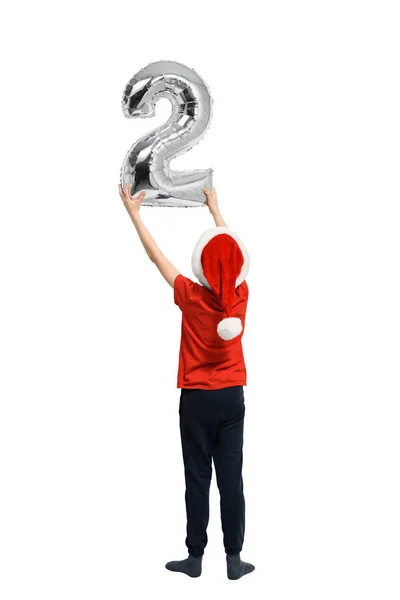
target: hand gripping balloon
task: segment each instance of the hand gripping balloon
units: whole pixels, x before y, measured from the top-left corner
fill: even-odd
[[[130,184],[131,196],[141,191],[147,192],[141,205],[160,206],[201,206],[205,199],[203,191],[204,186],[212,190],[212,169],[200,170],[175,171],[170,168],[170,161],[177,156],[187,152],[202,139],[211,121],[212,99],[205,83],[196,72],[182,64],[170,61],[159,61],[150,64],[135,74],[126,86],[122,101],[123,112],[126,118],[147,118],[155,115],[155,104],[159,98],[164,97],[170,100],[173,112],[167,122],[144,136],[130,147],[121,168],[121,185]]]

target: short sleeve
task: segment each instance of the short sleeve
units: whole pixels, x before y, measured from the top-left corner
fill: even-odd
[[[174,302],[181,310],[185,307],[187,302],[190,295],[191,290],[194,284],[190,279],[186,277],[179,273],[174,280]]]

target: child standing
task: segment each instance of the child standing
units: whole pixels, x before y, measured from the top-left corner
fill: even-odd
[[[181,389],[179,417],[186,487],[185,497],[187,521],[186,545],[189,555],[185,560],[168,562],[165,567],[171,571],[183,572],[192,577],[201,576],[202,558],[207,542],[207,527],[209,519],[209,493],[213,460],[220,494],[221,519],[227,563],[228,579],[237,579],[254,570],[254,566],[241,560],[240,555],[244,539],[245,523],[245,501],[243,493],[242,465],[243,433],[245,410],[243,387],[246,383],[246,371],[241,342],[244,329],[248,295],[248,288],[245,278],[249,272],[250,261],[247,251],[238,236],[228,229],[219,210],[216,192],[205,189],[206,203],[214,219],[216,227],[205,232],[198,241],[192,256],[192,269],[200,284],[182,275],[161,252],[139,216],[140,204],[145,195],[144,191],[132,199],[128,186],[119,188],[120,194],[148,256],[174,290],[174,302],[182,312],[182,320],[177,387]]]

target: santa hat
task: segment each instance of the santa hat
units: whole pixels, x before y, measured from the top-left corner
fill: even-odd
[[[195,275],[202,284],[216,294],[225,313],[226,317],[218,323],[217,332],[220,337],[225,340],[230,340],[239,335],[243,329],[243,325],[240,319],[232,314],[232,308],[236,287],[242,283],[248,274],[250,265],[250,258],[246,249],[238,236],[226,227],[215,227],[204,232],[197,243],[192,256],[192,269]]]

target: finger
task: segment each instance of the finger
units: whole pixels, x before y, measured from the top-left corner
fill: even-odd
[[[142,191],[138,196],[134,198],[136,201],[140,203],[144,198],[146,194],[146,192]]]
[[[207,198],[208,198],[208,197],[210,194],[210,190],[207,188],[203,188],[203,191]]]
[[[128,198],[132,199],[130,192],[130,184],[128,183],[126,184],[125,185],[125,193],[128,197]]]

